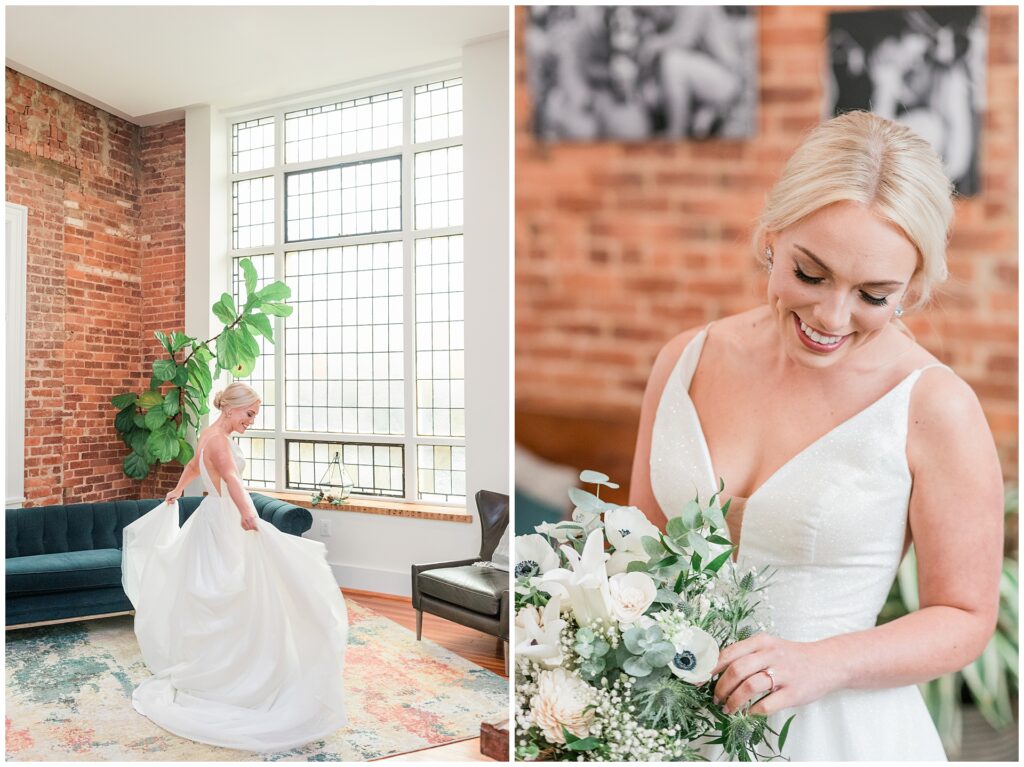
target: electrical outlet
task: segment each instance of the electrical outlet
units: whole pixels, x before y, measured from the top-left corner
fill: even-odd
[[[322,537],[330,537],[330,524],[329,520],[319,520],[319,532]]]

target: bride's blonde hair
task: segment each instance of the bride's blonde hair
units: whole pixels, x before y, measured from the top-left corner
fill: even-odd
[[[230,384],[223,390],[215,395],[213,402],[214,407],[222,411],[239,407],[245,407],[261,400],[259,393],[254,389],[246,384],[237,381]]]
[[[754,246],[758,258],[765,266],[764,241],[766,234],[780,231],[830,204],[842,201],[859,202],[898,227],[918,251],[916,300],[906,309],[919,309],[927,303],[933,289],[947,278],[946,245],[953,215],[952,186],[936,153],[926,141],[907,127],[865,111],[852,111],[819,124],[811,131],[786,164],[781,177],[769,193],[754,236]]]

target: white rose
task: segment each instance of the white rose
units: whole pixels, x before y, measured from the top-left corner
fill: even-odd
[[[619,507],[606,512],[604,521],[607,537],[612,546],[618,551],[622,550],[640,553],[644,551],[642,541],[644,537],[659,538],[658,528],[636,507]]]
[[[684,681],[697,685],[707,682],[711,678],[711,673],[718,661],[720,649],[713,637],[701,629],[694,627],[682,627],[674,633],[672,640],[677,653],[668,666],[672,673]]]
[[[589,735],[589,728],[594,716],[594,709],[588,709],[594,702],[594,690],[578,676],[561,668],[557,668],[543,672],[538,680],[538,691],[529,701],[534,724],[540,728],[547,742],[561,744],[565,743],[563,727],[577,737],[583,738]]]
[[[532,534],[515,537],[514,556],[515,564],[513,569],[515,577],[528,577],[542,574],[559,567],[560,563],[557,553],[542,535]]]
[[[621,623],[632,623],[638,620],[651,605],[655,599],[657,588],[652,578],[644,573],[634,572],[614,575],[609,580],[609,592],[611,600],[611,611],[614,618]]]

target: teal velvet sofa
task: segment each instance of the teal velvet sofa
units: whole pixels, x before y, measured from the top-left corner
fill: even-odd
[[[160,498],[6,509],[6,624],[8,628],[30,623],[77,619],[133,610],[121,584],[122,534],[125,527],[161,503]],[[259,494],[252,494],[255,507],[261,518],[286,533],[300,536],[312,526],[312,515],[304,508]],[[182,497],[178,503],[180,524],[184,523],[200,504],[202,497]]]

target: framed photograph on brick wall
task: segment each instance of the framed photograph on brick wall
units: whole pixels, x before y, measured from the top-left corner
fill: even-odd
[[[831,116],[860,108],[903,123],[928,140],[943,159],[946,171],[960,195],[969,196],[979,193],[979,150],[985,94],[985,64],[987,57],[987,32],[979,6],[963,6],[839,12],[829,14],[828,51],[827,113]]]

